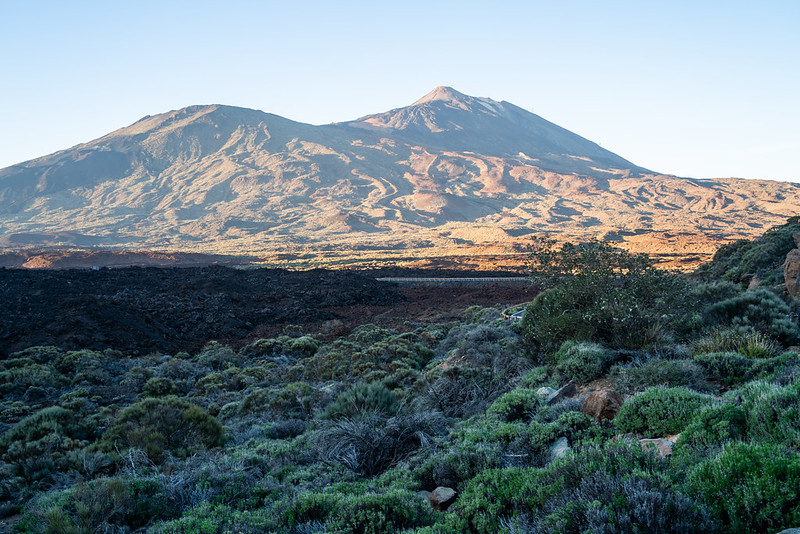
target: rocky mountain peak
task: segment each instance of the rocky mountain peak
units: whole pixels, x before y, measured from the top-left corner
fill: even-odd
[[[433,102],[444,102],[452,104],[467,104],[472,98],[448,86],[439,86],[412,104],[415,106]]]

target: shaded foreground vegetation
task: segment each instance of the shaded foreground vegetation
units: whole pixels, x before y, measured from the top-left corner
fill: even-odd
[[[138,354],[114,350],[68,350],[44,345],[21,350],[0,361],[0,514],[15,517],[20,532],[152,532],[156,533],[323,532],[775,532],[800,524],[800,355],[800,330],[789,314],[800,311],[800,302],[787,298],[774,272],[778,259],[760,261],[753,272],[766,282],[748,291],[732,273],[741,267],[730,253],[696,277],[680,277],[656,270],[646,258],[626,254],[599,242],[560,248],[542,239],[534,248],[531,264],[544,291],[529,304],[521,324],[509,324],[496,308],[468,308],[458,321],[421,323],[401,333],[367,323],[332,341],[290,326],[283,334],[237,347],[211,342],[198,351]],[[582,393],[610,386],[625,397],[616,417],[595,419],[584,413]],[[433,510],[425,492],[438,487],[454,488],[459,498],[445,511]],[[639,440],[668,437],[675,443],[667,457]],[[800,231],[800,222],[793,220],[764,238]],[[552,392],[571,382],[580,390],[559,400]]]

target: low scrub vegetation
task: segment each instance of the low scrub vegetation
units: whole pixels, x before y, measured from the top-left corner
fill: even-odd
[[[254,341],[240,348],[212,342],[195,353],[135,355],[122,352],[32,347],[0,359],[0,517],[14,517],[17,533],[147,532],[160,533],[286,532],[389,533],[779,532],[800,522],[800,330],[789,314],[799,306],[782,292],[775,269],[798,222],[795,217],[754,244],[738,243],[721,250],[712,264],[691,276],[662,272],[646,257],[628,254],[601,242],[561,246],[539,239],[532,250],[531,267],[542,292],[529,304],[521,324],[510,324],[493,308],[469,308],[458,321],[408,325],[404,333],[366,324],[335,340],[289,327],[282,336]],[[581,411],[587,393],[612,387],[623,399],[617,414],[597,420]],[[440,486],[455,489],[458,498],[445,510],[432,509],[427,493]],[[672,454],[641,445],[640,439],[674,439]],[[765,283],[748,292],[745,274],[757,274]]]

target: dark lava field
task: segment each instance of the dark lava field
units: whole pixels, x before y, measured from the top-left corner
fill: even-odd
[[[457,317],[462,310],[471,305],[515,304],[533,299],[532,288],[497,285],[474,287],[404,287],[374,280],[379,276],[419,276],[420,273],[332,271],[325,270],[293,271],[274,269],[243,270],[217,266],[182,268],[126,268],[91,270],[36,270],[0,269],[0,357],[34,345],[53,345],[69,350],[110,348],[133,354],[191,352],[199,350],[211,339],[237,347],[258,338],[275,336],[291,325],[298,325],[305,332],[332,338],[344,334],[356,325],[371,322],[400,330],[412,327],[414,322],[439,321]]]

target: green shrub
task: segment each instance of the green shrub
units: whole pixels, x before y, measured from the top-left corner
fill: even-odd
[[[430,489],[440,486],[453,488],[460,492],[468,481],[488,469],[499,468],[503,466],[503,460],[504,448],[498,442],[480,441],[478,442],[460,442],[446,446],[441,445],[434,451],[424,451],[424,455],[420,457],[414,457],[416,461],[412,463],[414,474],[418,481],[420,487]]]
[[[788,352],[773,358],[754,360],[751,368],[748,373],[748,379],[756,379],[780,383],[796,383],[798,375],[800,375],[800,355],[794,352]]]
[[[227,505],[205,502],[196,507],[188,510],[180,518],[169,521],[157,522],[148,528],[147,532],[153,534],[216,534],[220,533],[251,534],[266,532],[279,532],[282,526],[280,522],[276,520],[270,510],[241,510]]]
[[[677,533],[714,531],[716,526],[705,510],[701,509],[691,498],[676,491],[660,480],[640,477],[636,474],[612,475],[599,470],[588,474],[574,487],[568,487],[547,500],[536,515],[523,513],[509,523],[517,529],[535,532],[554,532],[579,534],[589,532],[637,533],[642,532]]]
[[[713,403],[713,399],[684,388],[652,387],[625,402],[614,420],[615,426],[623,432],[639,433],[651,437],[656,437],[676,434],[682,431],[699,409]]]
[[[12,475],[21,477],[29,484],[45,480],[55,473],[64,472],[74,465],[70,453],[86,447],[94,436],[92,425],[80,420],[75,412],[56,406],[52,406],[41,410],[21,420],[0,436],[0,458],[10,466]]]
[[[692,422],[686,427],[675,444],[674,454],[684,456],[705,455],[710,451],[716,450],[728,442],[741,440],[745,439],[747,431],[746,413],[741,407],[726,403],[722,403],[705,407],[699,411]]]
[[[142,528],[153,520],[173,517],[180,512],[173,503],[169,503],[163,485],[153,480],[120,478],[114,477],[79,483],[62,492],[53,494],[43,494],[29,505],[21,522],[25,532],[44,533],[74,533],[126,531]]]
[[[750,439],[766,442],[779,443],[792,448],[800,447],[800,386],[792,385],[783,387],[763,382],[753,382],[737,391],[738,396],[743,399],[741,407],[746,413],[748,435]]]
[[[163,398],[147,398],[122,410],[113,424],[104,434],[102,440],[102,449],[109,452],[116,450],[122,453],[131,448],[142,449],[155,463],[160,463],[164,458],[165,450],[179,456],[186,456],[203,449],[223,445],[223,427],[216,419],[199,407],[173,397]]]
[[[499,397],[489,408],[487,413],[493,414],[505,421],[512,422],[523,418],[530,419],[536,412],[543,402],[540,396],[536,394],[536,391],[529,389],[515,389]]]
[[[372,383],[360,382],[355,386],[339,395],[335,401],[326,407],[325,416],[329,419],[334,419],[352,416],[365,411],[373,411],[390,416],[396,414],[399,406],[393,393],[380,383]]]
[[[379,493],[372,491],[358,495],[334,493],[304,493],[297,496],[283,515],[286,525],[296,528],[313,524],[325,524],[326,530],[333,532],[348,532],[368,534],[379,534],[401,532],[406,532],[411,528],[433,524],[434,513],[429,505],[412,492],[403,490],[392,490]]]
[[[319,349],[322,343],[310,336],[291,337],[287,335],[282,335],[277,338],[265,339],[259,339],[244,347],[240,351],[240,355],[248,359],[286,357],[301,358],[312,357]]]
[[[696,341],[693,346],[693,355],[720,352],[737,352],[750,359],[766,358],[780,354],[780,345],[763,333],[749,328],[715,327],[710,333]]]
[[[533,240],[530,267],[533,280],[543,287],[552,287],[539,295],[527,308],[520,328],[527,339],[549,351],[567,340],[592,341],[628,348],[642,348],[668,338],[670,325],[684,310],[676,303],[686,296],[682,280],[655,268],[653,262],[645,254],[633,254],[596,240],[578,245],[567,243],[558,248],[553,240],[538,238]]]
[[[755,330],[786,344],[794,344],[800,337],[800,328],[797,323],[792,323],[787,316],[790,311],[789,306],[776,294],[767,290],[760,289],[752,291],[748,291],[736,296],[717,303],[708,308],[705,313],[706,319],[710,324],[728,325],[743,333]],[[766,338],[761,339],[753,339],[746,347],[750,346],[754,357],[775,356],[779,347],[769,344]],[[762,356],[762,350],[770,352]]]
[[[606,350],[598,344],[585,342],[579,343],[567,340],[554,355],[558,371],[568,378],[580,384],[584,384],[602,376],[609,362],[609,356]]]
[[[229,367],[238,366],[243,362],[243,357],[235,352],[232,348],[223,345],[216,341],[211,341],[196,355],[194,359],[199,365],[206,366],[217,371],[223,371]]]
[[[164,377],[151,377],[145,384],[143,391],[144,396],[159,397],[168,395],[174,393],[175,389],[175,385],[171,379]]]
[[[556,479],[550,479],[546,471],[533,468],[505,468],[503,469],[487,469],[478,474],[469,482],[451,509],[454,512],[448,515],[446,524],[449,532],[470,532],[478,534],[493,534],[501,531],[501,523],[504,518],[514,518],[533,509],[540,507],[548,498],[563,488],[563,481]]]
[[[240,415],[255,414],[262,414],[267,411],[272,419],[307,419],[311,416],[313,408],[321,396],[318,390],[304,382],[294,382],[279,388],[256,389],[247,395],[240,404],[239,411]]]
[[[486,533],[507,532],[637,532],[653,531],[703,532],[714,530],[704,513],[688,498],[669,486],[666,479],[667,463],[642,450],[638,444],[617,443],[600,447],[576,448],[572,454],[543,468],[510,468],[485,470],[469,481],[445,520],[446,531]],[[601,520],[599,526],[592,520]]]
[[[49,388],[58,388],[67,384],[71,381],[55,369],[48,365],[36,363],[32,358],[13,358],[0,362],[0,395],[8,399],[22,396],[30,387]]]
[[[698,365],[690,360],[664,360],[656,359],[639,366],[631,365],[616,365],[611,369],[610,376],[617,391],[624,394],[629,394],[641,391],[650,387],[660,385],[668,387],[677,387],[681,386],[698,391],[703,391],[709,389],[704,379],[703,369]]]
[[[800,232],[800,217],[795,216],[788,219],[785,224],[771,228],[760,237],[752,241],[742,240],[720,247],[711,261],[698,269],[698,273],[710,279],[722,279],[737,283],[740,283],[744,275],[757,273],[764,276],[766,282],[775,281],[782,281],[775,278],[775,273],[782,265],[788,252],[796,247],[793,237],[794,233]]]
[[[549,366],[538,366],[527,372],[522,378],[519,383],[519,387],[536,390],[541,387],[550,385],[557,386],[557,385],[552,379]]]
[[[731,385],[744,382],[753,365],[753,361],[738,352],[714,352],[698,354],[694,357],[694,361],[703,368],[708,379],[722,383],[726,385]]]
[[[800,456],[774,444],[756,445],[737,443],[726,446],[717,456],[698,465],[689,476],[688,486],[693,493],[702,497],[709,509],[722,523],[727,531],[738,533],[761,532],[775,532],[797,525],[800,518]]]

